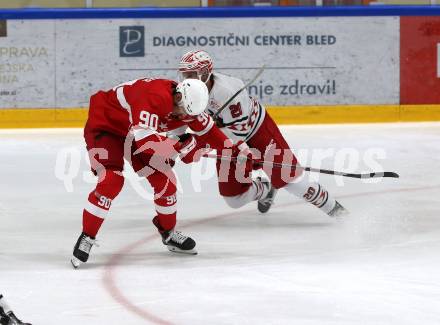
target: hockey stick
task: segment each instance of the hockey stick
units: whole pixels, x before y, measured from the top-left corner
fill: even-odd
[[[235,98],[245,89],[249,86],[261,75],[265,68],[265,65],[263,65],[258,71],[256,75],[247,83],[241,88],[230,98],[221,106],[213,116],[214,121],[216,121],[219,115]]]
[[[378,178],[399,178],[398,174],[394,172],[376,172],[359,174],[355,173],[349,173],[330,170],[307,167],[282,163],[276,163],[272,162],[262,161],[253,160],[253,163],[260,166],[267,165],[274,167],[279,168],[301,169],[309,172],[313,172],[332,175],[355,178],[363,179]],[[212,154],[204,154],[203,157],[210,158],[214,158],[222,160],[238,162],[236,157],[223,156]]]

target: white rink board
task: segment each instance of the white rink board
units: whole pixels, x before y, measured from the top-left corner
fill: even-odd
[[[28,58],[35,67],[34,72],[0,72],[0,89],[9,94],[1,96],[0,107],[86,107],[91,94],[101,89],[107,89],[123,81],[148,76],[178,77],[175,70],[182,53],[195,48],[202,48],[210,52],[219,71],[249,80],[264,63],[268,67],[254,85],[251,94],[257,96],[267,105],[399,104],[399,17],[332,17],[328,18],[288,18],[182,19],[144,19],[28,21],[8,21],[8,37],[0,39],[0,48],[38,46],[46,48],[48,54],[44,57]],[[120,47],[123,41],[120,37],[120,27],[144,26],[144,57],[120,57]],[[27,58],[1,54],[1,64],[26,62]],[[130,42],[135,42],[137,34],[131,34]],[[4,75],[15,75],[17,80],[13,79]]]
[[[56,66],[55,52],[55,36],[54,32],[56,21],[46,20],[42,21],[7,21],[8,37],[0,37],[0,108],[18,107],[22,108],[35,107],[53,107],[56,101],[55,94],[55,70]]]

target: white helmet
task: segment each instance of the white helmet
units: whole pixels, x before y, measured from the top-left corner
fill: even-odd
[[[194,74],[200,80],[204,81],[205,83],[209,80],[213,70],[213,63],[212,59],[206,51],[198,50],[188,52],[181,57],[179,64],[179,71],[183,78],[184,79],[188,78],[189,75]]]
[[[205,83],[197,79],[185,79],[176,86],[176,92],[182,93],[182,98],[178,105],[178,106],[183,108],[188,115],[199,115],[204,111],[207,106],[209,97],[209,93]]]

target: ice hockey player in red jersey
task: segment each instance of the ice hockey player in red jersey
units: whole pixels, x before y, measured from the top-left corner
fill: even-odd
[[[323,186],[315,182],[310,182],[306,177],[300,178],[301,170],[297,168],[297,171],[284,168],[273,168],[269,165],[262,168],[269,177],[270,181],[258,177],[245,182],[238,181],[234,175],[234,167],[233,163],[227,176],[222,175],[219,162],[217,168],[219,179],[219,190],[228,205],[233,208],[238,208],[252,201],[258,200],[258,210],[263,213],[267,212],[272,205],[277,189],[284,188],[290,193],[301,198],[317,207],[330,216],[337,216],[347,211],[328,193]],[[224,133],[235,141],[244,141],[252,150],[256,150],[260,155],[259,159],[271,162],[298,165],[297,159],[275,123],[262,105],[255,99],[250,97],[245,89],[220,113],[216,122]],[[194,50],[183,55],[179,63],[179,72],[183,78],[194,78],[205,82],[209,91],[209,102],[206,112],[212,116],[225,103],[241,88],[244,87],[244,83],[239,79],[213,71],[213,60],[206,51]]]
[[[75,268],[87,261],[97,234],[114,200],[120,192],[124,183],[122,172],[124,164],[124,158],[130,162],[136,172],[147,179],[154,190],[154,201],[156,212],[153,222],[160,232],[164,243],[170,251],[195,254],[195,240],[175,230],[176,220],[176,190],[175,175],[172,169],[173,161],[178,155],[185,164],[198,160],[197,154],[201,154],[201,148],[208,145],[214,149],[220,149],[232,143],[215,125],[211,117],[204,112],[208,101],[208,90],[203,82],[193,79],[185,80],[178,84],[171,80],[159,79],[138,79],[119,85],[108,91],[100,91],[91,97],[89,115],[84,131],[85,140],[91,163],[92,170],[98,177],[97,187],[88,195],[88,202],[83,211],[83,230],[76,243],[71,261]],[[183,137],[179,142],[159,134],[185,125],[194,132]]]

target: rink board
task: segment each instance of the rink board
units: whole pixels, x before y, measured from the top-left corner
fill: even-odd
[[[0,108],[52,108],[87,107],[90,95],[100,90],[110,89],[125,81],[142,78],[158,78],[177,79],[178,62],[183,54],[192,49],[205,49],[213,58],[215,71],[231,75],[246,81],[252,78],[262,65],[266,66],[264,72],[248,89],[250,95],[257,98],[266,105],[288,106],[293,105],[399,104],[399,17],[305,17],[284,18],[273,17],[253,19],[246,18],[126,19],[110,20],[106,19],[20,20],[7,21],[7,36],[0,39],[0,56],[4,61],[0,66]]]
[[[391,122],[440,121],[440,105],[370,105],[366,106],[358,105],[348,105],[346,106],[297,106],[293,107],[285,106],[278,107],[274,106],[267,107],[267,110],[275,121],[279,124],[319,124],[342,123],[366,123]],[[62,109],[16,109],[0,110],[0,128],[49,128],[72,127],[84,127],[87,118],[88,110],[83,108],[66,108]]]
[[[76,127],[84,125],[90,95],[102,89],[109,89],[124,81],[146,77],[177,78],[176,68],[180,55],[193,48],[203,48],[210,52],[214,59],[216,71],[239,77],[245,81],[250,79],[263,64],[267,65],[265,71],[248,89],[250,95],[257,98],[267,107],[278,123],[349,123],[438,120],[440,101],[438,87],[440,74],[435,26],[440,23],[439,18],[430,16],[440,13],[436,7],[381,7],[293,8],[234,8],[154,9],[0,10],[0,20],[5,18],[0,41],[0,127]],[[418,44],[415,51],[411,45]]]

